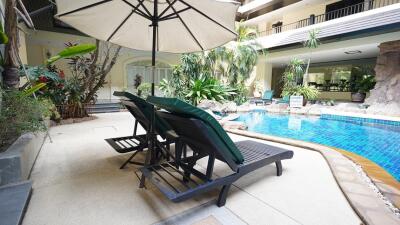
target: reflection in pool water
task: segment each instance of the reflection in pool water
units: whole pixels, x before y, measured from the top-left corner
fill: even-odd
[[[357,123],[324,119],[313,116],[292,115],[286,114],[275,114],[263,112],[251,112],[242,114],[237,120],[245,122],[249,131],[265,134],[311,142],[339,148],[358,154],[378,164],[400,181],[400,127],[388,125],[376,126],[364,123]]]

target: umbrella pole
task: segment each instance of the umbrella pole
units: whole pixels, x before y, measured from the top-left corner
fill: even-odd
[[[155,61],[156,55],[154,43],[153,44],[152,55],[152,76],[151,91],[151,95],[154,96],[155,94],[155,74],[156,70],[155,65]],[[154,35],[155,37],[154,32],[154,27],[153,29],[153,43],[154,42]]]
[[[156,0],[154,0],[154,9],[152,25],[152,30],[153,28],[152,35],[152,76],[151,93],[153,97],[155,93],[155,76],[156,52],[157,36],[158,18],[158,1]]]
[[[149,127],[149,137],[148,142],[149,146],[149,150],[146,155],[145,165],[143,166],[147,166],[155,163],[156,158],[157,154],[155,146],[156,139],[156,135],[154,130],[155,118],[155,109],[153,104],[152,106],[151,115]],[[152,23],[153,32],[152,35],[152,76],[151,95],[154,96],[155,86],[155,73],[156,51],[157,35],[158,17],[158,10],[157,5],[158,7],[158,1],[154,0],[154,11]],[[142,174],[139,186],[141,188],[145,187],[145,177],[143,173]]]

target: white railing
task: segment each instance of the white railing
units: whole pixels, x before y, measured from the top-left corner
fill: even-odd
[[[312,15],[308,18],[297,21],[296,22],[284,25],[276,26],[271,29],[259,32],[259,36],[266,36],[270,35],[300,28],[312,25],[339,18],[371,10],[398,3],[400,3],[400,0],[367,0],[367,1],[343,8],[326,13],[318,15]]]

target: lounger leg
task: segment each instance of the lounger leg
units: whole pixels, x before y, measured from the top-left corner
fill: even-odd
[[[138,121],[136,120],[135,119],[134,130],[133,135],[136,136],[137,132]]]
[[[187,146],[185,143],[183,146],[183,158],[187,158]]]
[[[169,156],[170,152],[170,144],[168,140],[167,141],[166,148],[168,152],[166,156],[166,160],[169,161],[170,159],[170,154]]]
[[[228,185],[224,185],[222,188],[218,198],[217,205],[219,207],[221,207],[225,205],[227,196],[231,185],[230,184]]]
[[[148,166],[150,164],[152,157],[152,153],[151,149],[149,149],[146,154],[146,157],[144,166]],[[145,177],[143,173],[142,173],[140,181],[139,188],[144,188],[145,186]]]
[[[276,164],[277,172],[277,176],[281,176],[282,174],[282,165],[281,161],[276,161],[275,164]]]
[[[183,182],[187,183],[188,181],[189,183],[190,175],[191,175],[190,171],[185,170],[184,173]],[[196,161],[193,162],[189,162],[188,164],[189,168],[193,169],[194,165],[195,167]]]
[[[128,160],[127,160],[121,165],[120,169],[124,169],[125,166],[129,163],[130,163],[130,162],[136,155],[139,151],[137,151],[131,155]]]
[[[180,162],[182,158],[183,144],[182,142],[178,140],[175,145],[175,163],[176,169],[179,169],[179,163],[177,162]]]

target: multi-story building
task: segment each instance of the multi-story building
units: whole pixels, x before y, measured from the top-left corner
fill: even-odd
[[[320,98],[349,100],[350,96],[347,84],[355,67],[369,68],[372,74],[379,50],[377,46],[381,43],[400,39],[400,0],[394,0],[291,0],[245,0],[239,10],[239,19],[244,20],[247,25],[256,26],[259,32],[258,43],[267,51],[266,55],[261,57],[257,65],[255,79],[264,80],[264,89],[274,89],[276,97],[280,96],[282,86],[281,79],[286,66],[292,58],[302,59],[306,62],[311,58],[311,65],[306,82],[317,87],[321,90]],[[317,31],[321,44],[318,48],[311,51],[303,46],[311,30]]]

